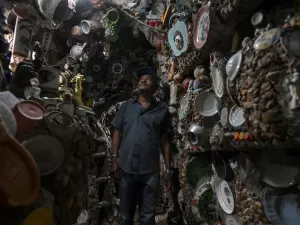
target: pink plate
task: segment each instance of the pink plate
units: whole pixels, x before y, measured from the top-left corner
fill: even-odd
[[[198,12],[197,20],[196,20],[194,28],[193,37],[194,46],[198,49],[201,49],[205,44],[208,37],[209,32],[210,28],[210,22],[209,11],[207,7],[201,7]]]

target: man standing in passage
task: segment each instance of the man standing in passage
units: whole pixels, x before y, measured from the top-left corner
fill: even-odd
[[[170,145],[168,137],[169,115],[168,109],[166,105],[155,101],[153,97],[157,87],[156,76],[155,70],[149,67],[145,67],[138,70],[137,75],[139,79],[138,85],[139,95],[136,99],[129,100],[123,103],[112,123],[115,129],[113,136],[112,151],[112,174],[115,178],[120,180],[119,186],[120,190],[120,209],[121,225],[132,225],[137,203],[139,206],[139,221],[140,225],[155,225],[156,203],[159,191],[160,175],[160,148],[164,158],[166,169],[163,176],[164,184],[166,189],[170,188],[171,175],[170,164]]]

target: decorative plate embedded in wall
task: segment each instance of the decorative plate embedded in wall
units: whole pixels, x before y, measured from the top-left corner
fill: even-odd
[[[193,36],[194,44],[195,48],[200,49],[204,46],[208,37],[209,32],[210,28],[210,23],[209,8],[207,7],[201,7],[198,12],[198,15],[195,24],[194,28],[194,32]]]
[[[181,21],[179,21],[169,30],[168,35],[168,41],[175,56],[179,56],[187,50],[188,46],[188,36],[187,27],[185,23]]]

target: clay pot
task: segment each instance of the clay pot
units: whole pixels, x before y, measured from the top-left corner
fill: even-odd
[[[41,119],[42,121],[45,110],[40,104],[34,101],[30,100],[24,100],[19,103],[14,107],[13,112],[17,122],[17,134],[22,134],[27,132],[34,128],[38,123]]]

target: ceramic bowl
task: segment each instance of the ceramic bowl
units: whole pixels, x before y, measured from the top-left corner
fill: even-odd
[[[236,105],[232,107],[229,114],[229,122],[232,127],[237,128],[241,127],[245,122],[244,114],[244,110]]]
[[[195,99],[194,106],[200,115],[204,116],[205,117],[209,117],[214,115],[218,113],[218,102],[217,98],[215,94],[210,92],[201,92]]]
[[[234,81],[236,77],[239,72],[242,61],[242,51],[239,51],[233,55],[228,61],[226,65],[226,72],[229,78],[229,81]]]
[[[263,13],[262,12],[258,12],[256,13],[252,16],[251,21],[252,25],[256,28],[260,28],[264,27],[265,23],[265,17]]]

